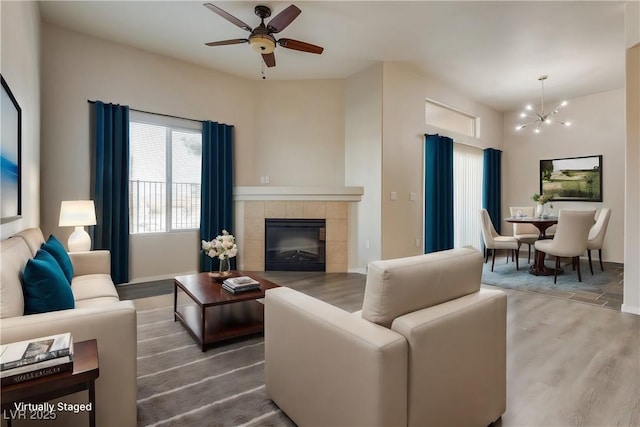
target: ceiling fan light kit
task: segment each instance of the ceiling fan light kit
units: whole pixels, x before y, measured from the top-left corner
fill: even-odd
[[[541,104],[539,112],[535,111],[532,105],[526,105],[525,110],[520,115],[521,118],[528,119],[532,119],[528,122],[517,126],[516,131],[521,130],[529,126],[535,125],[534,133],[540,133],[541,129],[542,123],[551,124],[552,120],[551,118],[557,114],[559,110],[567,105],[567,101],[562,101],[558,106],[548,113],[545,113],[544,108],[544,81],[549,77],[546,75],[541,75],[538,79],[541,83]],[[561,121],[560,124],[564,126],[569,126],[572,124],[567,121]]]
[[[276,64],[274,52],[277,44],[285,48],[310,53],[320,54],[324,51],[322,47],[296,40],[283,38],[278,40],[272,35],[284,30],[302,11],[294,5],[290,5],[271,19],[269,23],[265,25],[264,19],[271,16],[271,10],[269,7],[262,5],[255,6],[254,13],[261,19],[261,23],[256,27],[252,29],[249,25],[225,11],[210,3],[204,3],[205,7],[242,29],[251,33],[247,39],[233,39],[204,43],[208,46],[220,46],[225,45],[249,43],[252,49],[261,54],[264,62],[269,67],[274,67]]]

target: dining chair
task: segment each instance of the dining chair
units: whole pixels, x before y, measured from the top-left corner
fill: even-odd
[[[506,249],[511,251],[512,257],[515,252],[516,271],[519,269],[519,265],[518,261],[520,244],[516,238],[511,236],[503,236],[497,233],[487,210],[485,209],[479,209],[482,228],[482,234],[486,250],[485,251],[485,264],[488,260],[488,250],[492,250],[492,261],[491,270],[493,273],[495,261],[495,252],[499,249]],[[509,252],[507,254],[506,261],[508,264],[509,256]]]
[[[536,241],[534,245],[537,250],[556,257],[554,276],[554,284],[557,284],[557,273],[560,267],[560,257],[567,257],[572,258],[572,264],[577,271],[579,282],[581,282],[581,274],[579,258],[587,249],[587,241],[591,227],[592,227],[595,214],[595,210],[584,210],[580,211],[564,210],[560,210],[556,232],[553,239]]]
[[[602,260],[602,250],[604,238],[606,233],[611,213],[611,209],[602,207],[595,223],[590,230],[587,242],[587,249],[590,271],[593,276],[593,272],[591,256],[591,250],[598,250],[600,266],[602,271],[604,271]]]
[[[532,245],[538,240],[540,232],[536,226],[526,223],[513,223],[513,235],[521,244],[524,243],[528,245],[528,263],[530,263],[531,249]],[[516,217],[519,211],[526,217],[534,217],[534,207],[530,206],[526,206],[524,207],[510,207],[510,213],[512,217]]]

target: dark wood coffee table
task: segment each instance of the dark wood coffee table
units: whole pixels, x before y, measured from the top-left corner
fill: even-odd
[[[258,290],[234,294],[222,289],[221,282],[206,272],[175,277],[174,282],[174,321],[179,320],[194,339],[201,347],[203,352],[212,344],[238,337],[262,332],[264,327],[264,305],[257,300],[265,297],[265,291],[279,286],[252,273],[240,271],[232,271],[231,276],[249,276],[260,283],[260,289]],[[196,304],[177,307],[178,291],[184,292]]]

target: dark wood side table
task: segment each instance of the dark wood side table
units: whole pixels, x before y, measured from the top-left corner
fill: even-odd
[[[264,298],[266,290],[279,286],[252,273],[240,271],[232,271],[230,276],[249,276],[260,283],[260,289],[236,294],[231,293],[221,288],[221,280],[210,276],[207,272],[175,277],[174,282],[174,321],[179,320],[194,339],[201,346],[202,352],[206,351],[208,345],[233,338],[263,332],[264,306],[256,300]],[[179,290],[183,292],[196,304],[179,307],[177,303]]]
[[[99,365],[97,345],[96,339],[74,343],[73,371],[61,373],[2,387],[1,394],[1,401],[3,417],[7,420],[7,424],[11,427],[12,413],[15,409],[14,403],[22,402],[27,403],[40,403],[84,390],[88,390],[91,407],[89,413],[90,426],[95,427],[95,380],[99,375]],[[24,416],[28,417],[33,414],[26,413]],[[48,414],[38,414],[40,418]],[[55,413],[49,415],[55,417]]]

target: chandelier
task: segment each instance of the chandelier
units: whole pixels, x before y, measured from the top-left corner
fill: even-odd
[[[551,124],[552,122],[551,117],[557,114],[560,109],[567,105],[567,101],[562,101],[556,108],[545,114],[544,105],[544,82],[548,77],[546,74],[537,78],[541,83],[541,104],[539,112],[535,111],[531,105],[527,105],[524,112],[520,113],[520,117],[526,119],[530,119],[530,121],[524,124],[516,126],[516,130],[520,130],[532,125],[535,125],[534,133],[540,133],[542,123]],[[564,126],[570,126],[572,123],[563,121],[559,123]]]

